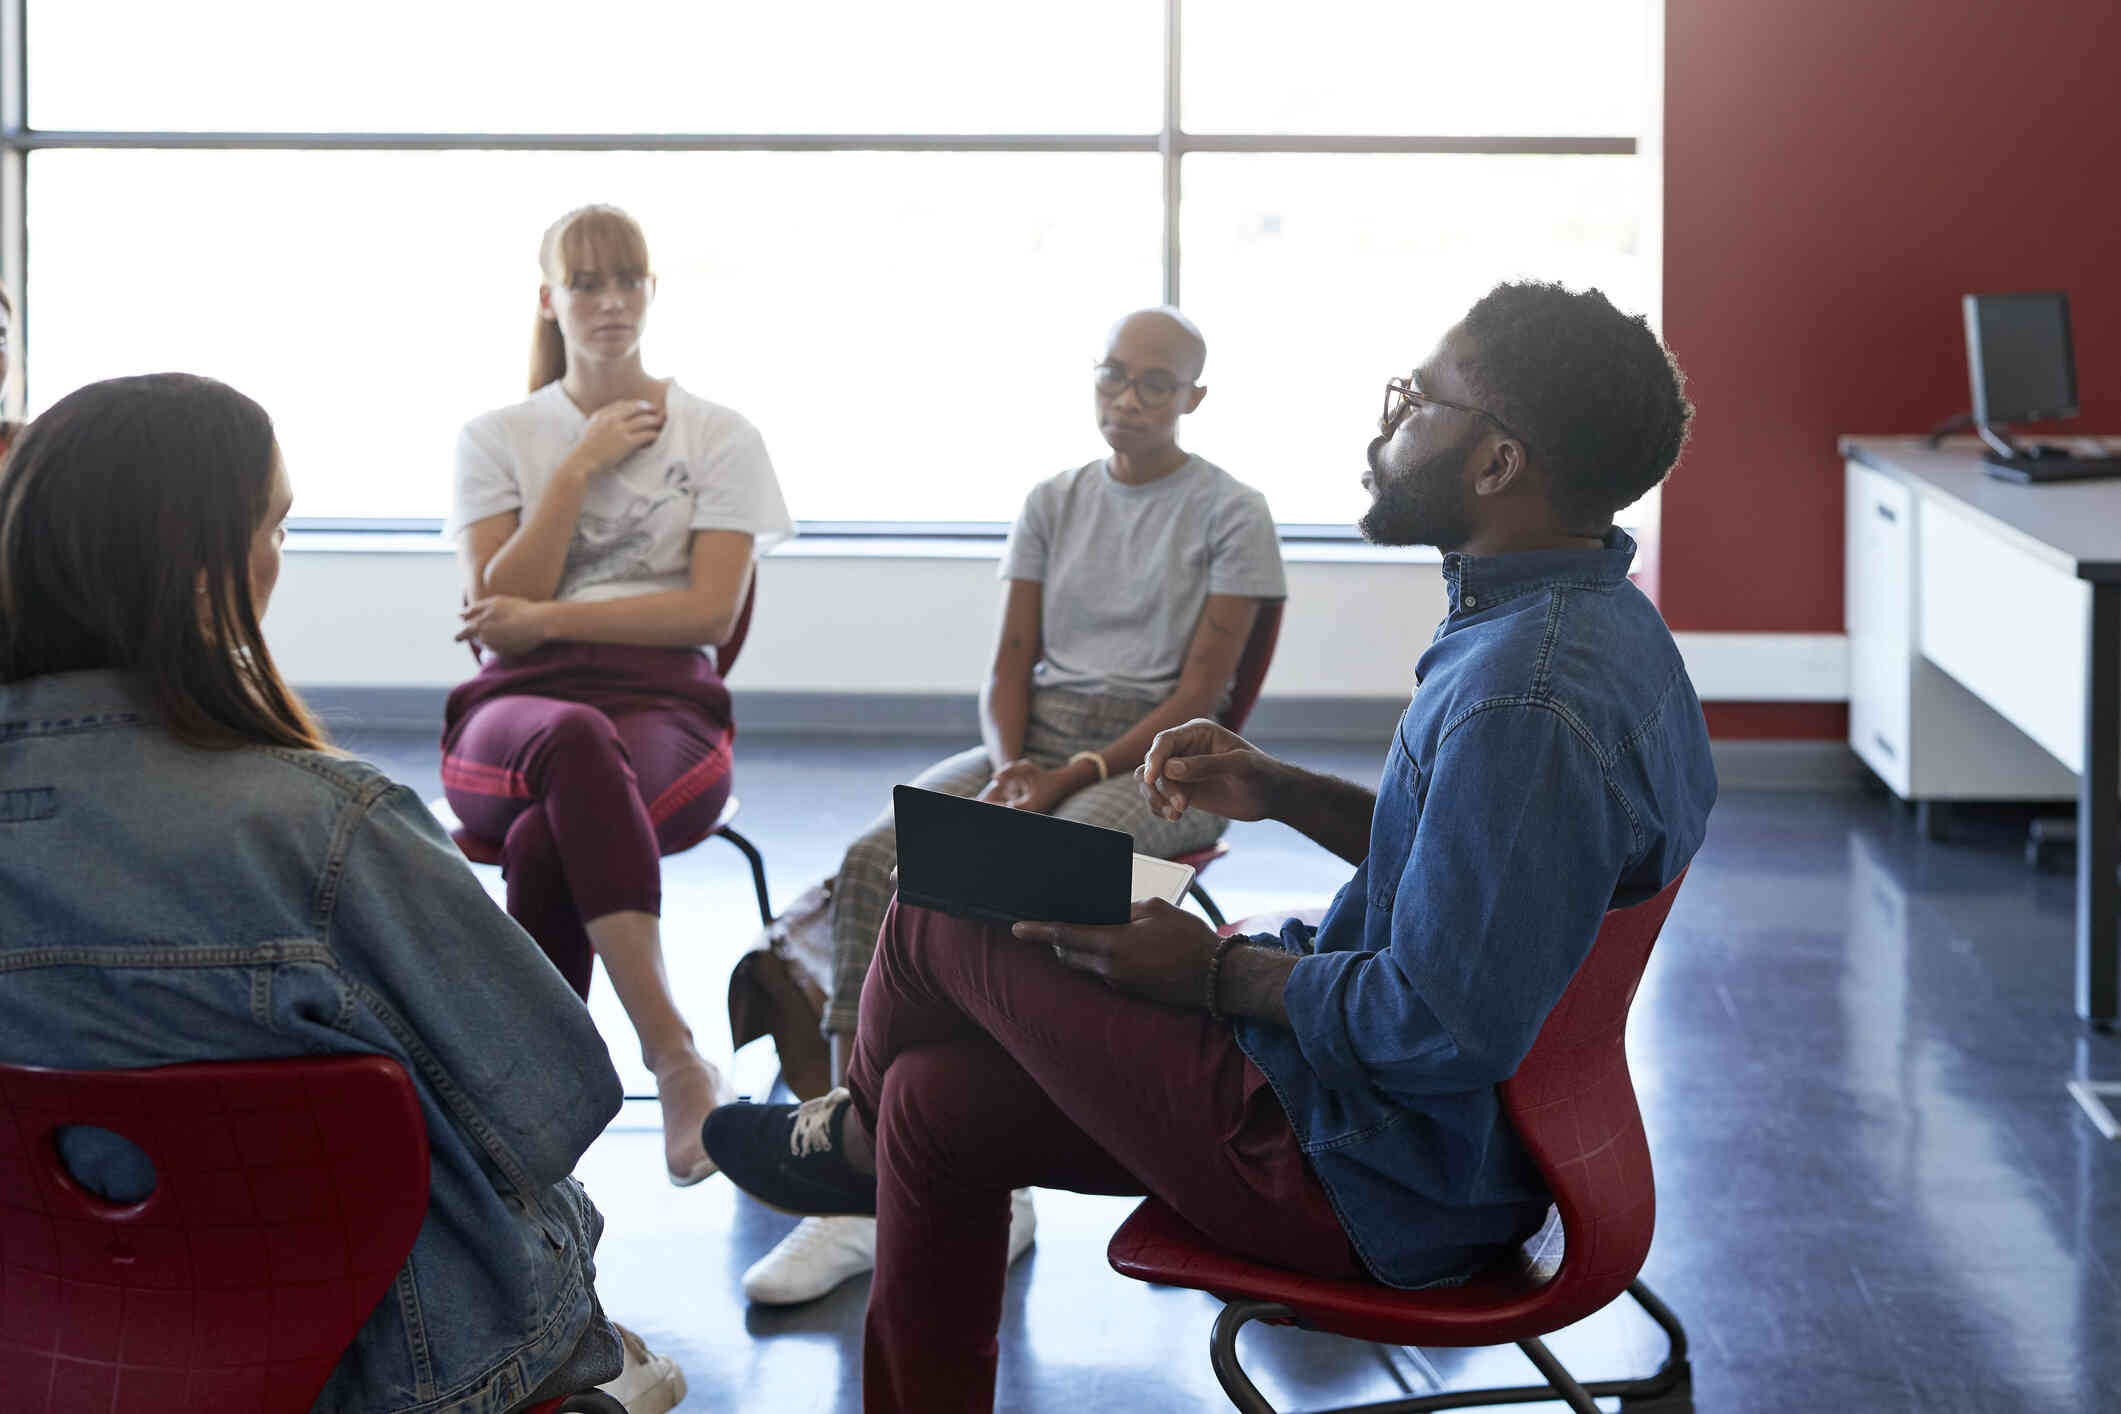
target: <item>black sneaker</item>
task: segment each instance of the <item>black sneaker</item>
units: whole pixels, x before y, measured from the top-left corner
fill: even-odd
[[[845,1160],[841,1134],[852,1101],[847,1089],[839,1088],[800,1105],[765,1105],[743,1102],[720,1105],[709,1114],[701,1130],[706,1152],[737,1187],[766,1206],[798,1216],[874,1215],[877,1210],[876,1178],[856,1172]]]

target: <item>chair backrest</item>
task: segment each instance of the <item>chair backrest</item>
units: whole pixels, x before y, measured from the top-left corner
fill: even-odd
[[[734,625],[728,638],[713,650],[718,675],[726,679],[748,635],[756,599],[758,576],[758,566],[754,563],[749,577]]]
[[[1630,1007],[1651,952],[1684,879],[1684,871],[1651,900],[1608,912],[1591,951],[1549,1016],[1517,1072],[1498,1088],[1505,1110],[1549,1186],[1560,1214],[1565,1246],[1560,1268],[1526,1305],[1538,1309],[1540,1329],[1557,1329],[1597,1311],[1619,1295],[1637,1275],[1649,1250],[1656,1214],[1649,1150],[1627,1065],[1624,1038]]]
[[[1240,732],[1261,691],[1262,685],[1275,653],[1285,605],[1285,600],[1262,600],[1252,629],[1233,674],[1230,702],[1218,718],[1222,726],[1233,732]]]
[[[126,1071],[63,1071],[0,1065],[0,1381],[9,1411],[155,1410],[159,1414],[238,1410],[259,1414],[304,1414],[407,1258],[428,1209],[427,1135],[413,1085],[400,1065],[382,1056],[355,1056],[186,1065]],[[145,1151],[156,1170],[156,1189],[136,1205],[105,1203],[72,1180],[59,1156],[54,1131],[69,1124],[95,1126],[124,1136]]]

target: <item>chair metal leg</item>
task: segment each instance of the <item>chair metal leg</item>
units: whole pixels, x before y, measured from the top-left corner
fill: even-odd
[[[1239,1366],[1236,1351],[1236,1334],[1243,1325],[1255,1319],[1280,1320],[1292,1317],[1291,1309],[1275,1303],[1241,1300],[1227,1303],[1215,1322],[1210,1344],[1211,1364],[1227,1397],[1240,1414],[1278,1414]],[[1443,1392],[1338,1408],[1320,1414],[1418,1414],[1422,1411],[1479,1405],[1520,1403],[1554,1398],[1559,1391],[1547,1386],[1465,1392]]]
[[[1596,1414],[1595,1398],[1620,1397],[1623,1411],[1670,1411],[1675,1414],[1692,1409],[1687,1335],[1678,1317],[1639,1279],[1627,1291],[1666,1335],[1670,1344],[1667,1357],[1656,1373],[1642,1379],[1577,1382],[1542,1343],[1534,1339],[1520,1345],[1549,1383],[1545,1385],[1457,1391],[1442,1391],[1341,1408],[1321,1414],[1426,1414],[1430,1411],[1563,1400],[1575,1410]],[[1228,1303],[1217,1320],[1211,1342],[1211,1363],[1231,1403],[1244,1414],[1276,1414],[1238,1365],[1235,1348],[1236,1330],[1252,1319],[1288,1319],[1290,1309],[1270,1302],[1240,1301]]]
[[[1188,893],[1201,907],[1213,925],[1218,929],[1226,925],[1227,921],[1218,907],[1200,883],[1197,876],[1189,883]]]
[[[1242,1370],[1237,1359],[1235,1344],[1238,1330],[1249,1321],[1256,1319],[1286,1319],[1293,1315],[1289,1308],[1275,1303],[1242,1300],[1227,1303],[1215,1322],[1210,1343],[1211,1365],[1228,1398],[1242,1414],[1276,1414],[1272,1406],[1259,1392]]]
[[[1577,1414],[1601,1414],[1590,1395],[1569,1373],[1538,1338],[1534,1337],[1518,1342],[1519,1346],[1546,1378],[1553,1389]]]
[[[727,826],[716,832],[744,853],[749,863],[762,926],[770,926],[773,920],[763,859],[758,849],[743,835],[733,828]]]
[[[1638,1278],[1628,1286],[1628,1292],[1667,1336],[1669,1347],[1666,1359],[1656,1374],[1638,1381],[1605,1383],[1624,1387],[1607,1389],[1594,1388],[1594,1392],[1620,1394],[1624,1409],[1649,1409],[1668,1397],[1676,1409],[1691,1409],[1691,1374],[1686,1333],[1679,1317]]]

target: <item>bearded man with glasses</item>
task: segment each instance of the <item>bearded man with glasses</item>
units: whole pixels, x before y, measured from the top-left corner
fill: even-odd
[[[1102,1193],[1154,1192],[1221,1248],[1301,1272],[1412,1288],[1459,1283],[1539,1231],[1551,1197],[1497,1100],[1590,948],[1607,910],[1651,899],[1683,871],[1701,844],[1717,790],[1701,706],[1659,613],[1626,578],[1636,544],[1612,519],[1670,472],[1691,419],[1679,371],[1651,331],[1596,293],[1510,283],[1484,296],[1409,377],[1392,380],[1362,480],[1374,499],[1361,528],[1373,542],[1440,546],[1450,610],[1426,653],[1376,792],[1279,762],[1206,718],[1161,732],[1134,775],[1152,810],[1173,823],[1197,813],[1286,823],[1356,867],[1320,924],[1224,942],[1199,919],[1156,901],[1111,928],[1022,923],[1005,930],[893,904],[869,978],[846,1089],[800,1107],[723,1106],[707,1123],[707,1146],[738,1186],[785,1209],[878,1214],[878,1251],[865,1337],[866,1410],[987,1411],[992,1404],[1008,1189],[1028,1183]]]

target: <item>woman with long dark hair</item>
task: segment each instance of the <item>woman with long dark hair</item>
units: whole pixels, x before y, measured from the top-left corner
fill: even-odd
[[[0,1062],[83,1070],[350,1053],[387,1055],[406,1067],[420,1098],[432,1160],[431,1208],[393,1297],[378,1305],[327,1385],[318,1408],[375,1411],[504,1410],[613,1379],[636,1414],[665,1410],[684,1392],[678,1369],[610,1326],[594,1297],[591,1256],[601,1222],[570,1170],[619,1107],[619,1086],[602,1041],[569,988],[490,900],[415,793],[326,745],[313,719],[279,676],[259,624],[280,575],[280,540],[293,495],[268,415],[252,400],[212,379],[166,374],[96,383],[67,396],[24,429],[0,470],[0,804]],[[155,1187],[152,1166],[122,1135],[76,1128],[61,1136],[60,1154],[81,1184],[113,1202],[139,1201]]]
[[[761,437],[743,417],[644,371],[639,345],[655,286],[645,240],[632,218],[609,206],[570,211],[545,232],[528,399],[474,418],[460,437],[449,533],[457,539],[465,580],[464,636],[492,651],[479,673],[449,697],[442,776],[452,810],[474,835],[501,843],[509,909],[586,1000],[593,956],[600,956],[658,1083],[669,1181],[684,1187],[714,1172],[699,1138],[704,1117],[729,1093],[726,1079],[702,1058],[668,984],[660,943],[660,859],[710,832],[730,792],[731,700],[707,651],[729,638],[749,588],[755,557],[794,531]]]

